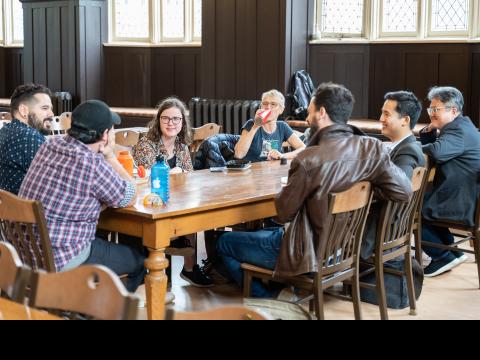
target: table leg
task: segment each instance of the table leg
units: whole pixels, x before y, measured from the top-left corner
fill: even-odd
[[[148,257],[145,262],[145,266],[148,271],[145,281],[147,304],[148,320],[164,320],[165,316],[165,301],[167,289],[167,277],[165,271],[169,264],[165,257],[165,249],[157,250],[149,249],[150,252]]]

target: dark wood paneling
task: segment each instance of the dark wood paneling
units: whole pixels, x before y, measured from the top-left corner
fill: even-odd
[[[5,51],[5,95],[9,98],[17,86],[18,86],[24,83],[23,70],[23,48],[7,48],[3,51]]]
[[[480,45],[475,45],[471,47],[471,90],[470,102],[471,106],[471,117],[474,122],[477,126],[480,126]]]
[[[355,117],[362,117],[364,118],[368,116],[368,88],[369,79],[368,75],[369,69],[369,49],[367,45],[315,45],[310,47],[310,58],[309,65],[313,81],[317,85],[323,82],[333,82],[342,84],[348,87],[352,92],[356,99],[356,104],[353,115]]]
[[[5,69],[6,71],[5,62],[5,50],[3,46],[0,46],[0,98],[4,98],[8,95],[6,95],[5,84]]]
[[[121,107],[152,107],[165,97],[175,95],[187,102],[191,98],[199,95],[201,74],[200,48],[196,47],[188,48],[156,48],[104,47],[105,63],[104,73],[105,77],[105,99],[109,105]]]

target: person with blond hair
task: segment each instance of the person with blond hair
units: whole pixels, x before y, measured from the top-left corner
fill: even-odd
[[[260,114],[268,109],[271,112],[265,122],[250,120],[243,126],[241,137],[235,148],[235,158],[255,162],[276,160],[280,160],[281,158],[294,159],[299,153],[305,149],[305,145],[293,131],[287,123],[278,120],[285,110],[285,97],[278,90],[272,90],[263,94],[262,99],[262,106],[257,112],[256,119],[258,119]],[[286,141],[294,150],[292,153],[283,154],[283,145]]]

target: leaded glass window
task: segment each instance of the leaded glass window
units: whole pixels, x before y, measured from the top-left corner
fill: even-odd
[[[470,0],[432,0],[432,15],[431,30],[435,32],[452,32],[461,31],[465,32],[469,30],[470,6]]]
[[[16,43],[23,43],[24,37],[23,13],[22,3],[18,0],[13,0],[12,4],[13,26],[13,42]]]
[[[162,0],[162,34],[164,39],[178,39],[182,40],[185,36],[185,4],[184,0]]]
[[[322,1],[321,6],[321,23],[320,27],[322,33],[333,34],[344,34],[361,35],[363,34],[364,20],[364,0],[318,0]]]
[[[384,0],[382,4],[382,31],[385,33],[416,33],[418,30],[418,16],[419,4],[418,0],[405,0],[401,1],[397,0]]]
[[[118,39],[150,39],[150,7],[149,0],[114,0],[115,37]]]

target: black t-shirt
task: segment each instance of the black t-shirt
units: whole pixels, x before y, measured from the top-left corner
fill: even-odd
[[[175,155],[173,158],[172,156],[172,158],[168,160],[168,164],[171,169],[174,169],[176,166],[177,159]]]

